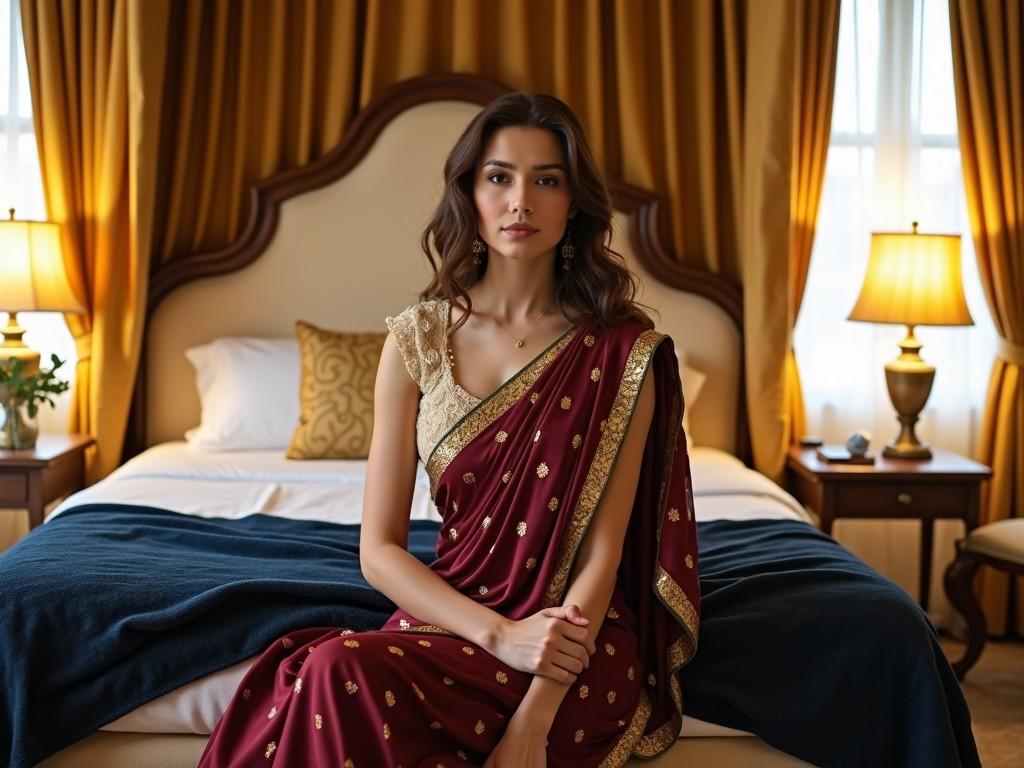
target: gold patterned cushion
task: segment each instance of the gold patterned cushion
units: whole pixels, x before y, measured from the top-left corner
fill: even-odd
[[[299,320],[296,325],[301,361],[300,422],[294,433],[286,456],[290,459],[365,459],[368,455],[372,433],[374,384],[386,333],[353,333],[328,331]]]

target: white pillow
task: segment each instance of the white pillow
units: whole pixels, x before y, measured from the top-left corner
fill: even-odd
[[[707,377],[704,373],[687,365],[685,351],[680,352],[677,348],[676,353],[678,359],[684,399],[684,409],[682,425],[686,436],[688,446],[692,448],[694,444],[690,426],[690,419],[692,411]]]
[[[191,448],[209,451],[286,449],[299,419],[300,358],[297,340],[242,337],[225,337],[187,350],[185,354],[196,370],[196,383],[201,406],[200,426],[186,431],[185,437]]]

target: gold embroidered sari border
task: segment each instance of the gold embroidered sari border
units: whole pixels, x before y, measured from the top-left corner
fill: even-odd
[[[599,768],[620,768],[629,758],[642,738],[644,729],[650,716],[652,709],[650,702],[645,692],[641,690],[639,702],[629,725],[616,744],[600,763]]]
[[[580,326],[572,327],[507,382],[481,402],[453,426],[437,444],[428,458],[426,468],[430,483],[430,497],[434,498],[438,482],[453,459],[488,426],[512,407],[537,380],[552,360],[575,338]]]
[[[657,346],[666,336],[654,330],[646,330],[639,335],[629,353],[614,401],[567,529],[561,540],[556,568],[546,590],[542,605],[546,607],[558,605],[562,598],[576,553],[609,481],[634,412],[643,381]]]

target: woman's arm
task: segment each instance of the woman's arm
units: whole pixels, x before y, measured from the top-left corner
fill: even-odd
[[[587,648],[581,643],[587,632],[566,619],[564,609],[550,609],[516,623],[460,593],[407,551],[409,511],[411,505],[417,460],[415,436],[419,388],[409,375],[392,334],[387,335],[375,383],[374,425],[367,471],[360,541],[360,563],[365,579],[403,609],[425,623],[440,626],[476,644],[515,668],[571,682],[577,677],[565,669],[562,657],[588,660]],[[551,650],[538,653],[547,641]]]
[[[569,587],[563,599],[563,606],[576,605],[589,622],[586,628],[590,643],[595,641],[610,604],[638,482],[644,449],[653,416],[655,401],[653,377],[648,374],[643,382],[635,412],[607,487],[577,555]],[[570,685],[536,676],[513,718],[516,727],[546,735]]]
[[[389,334],[385,341],[375,383],[374,402],[374,424],[367,470],[360,539],[360,563],[365,578],[398,605],[425,623],[440,626],[485,648],[493,646],[501,618],[497,613],[459,593],[406,550],[408,538],[408,511],[411,507],[417,461],[415,437],[419,387],[408,374],[393,335]]]

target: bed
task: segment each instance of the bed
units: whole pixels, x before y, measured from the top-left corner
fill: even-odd
[[[459,132],[481,106],[505,91],[501,86],[464,76],[425,77],[399,84],[361,112],[341,147],[313,165],[263,182],[255,192],[252,216],[243,238],[228,250],[174,262],[153,272],[143,359],[129,430],[129,451],[138,453],[107,478],[64,501],[46,521],[73,520],[99,505],[149,506],[211,520],[252,515],[311,524],[353,524],[359,521],[365,461],[286,461],[282,449],[202,452],[181,441],[183,435],[200,421],[200,404],[185,350],[225,337],[289,338],[298,318],[332,329],[384,331],[384,318],[412,304],[428,276],[417,238],[438,195],[441,162]],[[741,298],[737,288],[709,273],[680,266],[665,246],[657,200],[647,192],[612,182],[616,229],[613,244],[641,279],[641,300],[659,310],[658,324],[685,352],[686,362],[706,377],[698,397],[689,405],[695,503],[698,521],[711,536],[717,526],[750,525],[751,540],[778,525],[812,532],[806,512],[791,496],[743,464],[749,455],[743,393]],[[210,731],[252,659],[252,654],[197,678],[129,709],[40,764],[51,768],[103,765],[190,767],[196,763]],[[796,766],[809,764],[765,743],[738,711],[704,719],[686,716],[680,739],[652,765]],[[420,465],[411,518],[427,527],[440,519],[432,506],[426,474]]]

